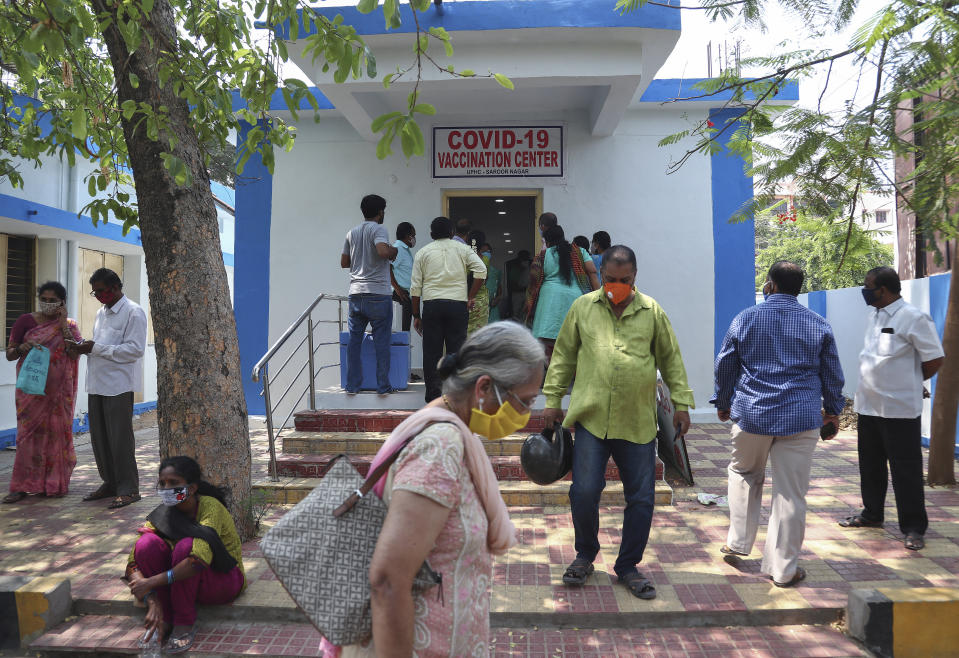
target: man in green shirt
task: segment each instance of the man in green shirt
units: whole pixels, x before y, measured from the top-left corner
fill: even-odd
[[[637,598],[655,599],[655,586],[638,571],[650,532],[655,494],[657,368],[668,386],[675,409],[674,422],[679,433],[684,435],[690,424],[688,408],[694,405],[679,347],[666,314],[655,300],[637,291],[634,286],[637,270],[636,255],[631,248],[618,244],[605,251],[601,274],[604,287],[575,300],[558,335],[544,386],[546,400],[545,421],[548,427],[558,422],[575,429],[572,483],[569,492],[577,556],[562,578],[567,585],[583,585],[592,572],[594,560],[599,551],[599,500],[605,485],[605,471],[610,455],[617,465],[624,488],[626,503],[619,556],[613,568],[618,578]],[[575,374],[568,412],[562,412],[562,400]]]

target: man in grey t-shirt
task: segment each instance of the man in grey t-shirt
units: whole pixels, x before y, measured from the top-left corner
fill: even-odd
[[[341,259],[341,267],[350,269],[349,308],[348,326],[350,335],[347,351],[347,393],[354,394],[359,391],[362,379],[361,346],[367,324],[371,325],[377,363],[377,392],[384,395],[394,391],[389,382],[392,305],[389,261],[396,257],[397,249],[391,246],[387,229],[382,225],[385,214],[386,200],[377,195],[366,195],[360,205],[365,221],[351,230],[346,236]]]

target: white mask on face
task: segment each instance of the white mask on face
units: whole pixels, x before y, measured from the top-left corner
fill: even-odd
[[[41,313],[45,315],[51,315],[55,314],[62,305],[62,301],[53,302],[49,302],[40,300],[38,305]]]
[[[187,487],[183,486],[165,489],[157,489],[161,499],[161,501],[164,505],[172,507],[186,500],[189,495]]]

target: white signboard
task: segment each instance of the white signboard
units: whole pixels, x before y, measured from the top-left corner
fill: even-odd
[[[528,126],[433,127],[433,178],[543,177],[564,177],[564,129],[562,125]]]

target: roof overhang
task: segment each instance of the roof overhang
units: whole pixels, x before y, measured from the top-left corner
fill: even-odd
[[[612,0],[469,0],[443,3],[441,12],[436,6],[418,16],[422,28],[443,27],[453,35],[454,57],[446,58],[435,41],[429,52],[443,67],[452,64],[457,71],[471,69],[482,75],[490,71],[504,74],[514,82],[515,89],[507,90],[488,77],[456,78],[430,64],[424,65],[419,86],[421,101],[435,105],[438,115],[487,118],[493,110],[497,119],[572,110],[585,111],[592,135],[612,135],[630,104],[642,94],[677,42],[680,32],[680,10],[649,4],[625,16],[613,11]],[[383,74],[407,68],[414,59],[412,34],[416,29],[410,7],[403,4],[401,28],[386,31],[381,11],[364,16],[353,7],[321,6],[314,11],[332,20],[338,13],[362,35],[376,57],[380,79],[363,78],[335,84],[332,71],[323,72],[323,60],[315,64],[304,54],[306,33],[301,27],[300,38],[288,44],[291,58],[315,84],[319,92],[364,138],[373,139],[370,123],[382,113],[406,110],[407,97],[415,82],[414,72],[406,73],[385,90],[381,81]],[[277,29],[279,37],[289,38],[289,25]]]

